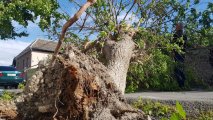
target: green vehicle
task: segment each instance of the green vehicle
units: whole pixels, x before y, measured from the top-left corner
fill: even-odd
[[[5,89],[9,88],[7,87],[9,86],[13,87],[18,88],[19,83],[23,82],[24,78],[24,73],[22,73],[16,70],[16,68],[12,66],[0,66],[0,86],[4,86]]]

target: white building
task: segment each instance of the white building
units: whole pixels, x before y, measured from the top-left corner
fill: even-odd
[[[36,68],[39,61],[44,59],[46,58],[53,53],[57,44],[57,42],[48,40],[43,40],[40,39],[36,40],[32,43],[26,48],[18,55],[15,58],[15,64],[16,68],[20,71],[22,71],[26,69],[31,67],[32,68]]]

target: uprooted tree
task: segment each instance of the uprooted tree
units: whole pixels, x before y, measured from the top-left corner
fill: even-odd
[[[41,63],[39,65],[38,71],[27,84],[23,94],[18,99],[17,105],[19,114],[18,113],[18,118],[25,119],[96,119],[146,119],[144,113],[131,107],[122,96],[123,91],[118,88],[123,86],[116,85],[114,81],[126,82],[122,80],[125,79],[133,49],[134,49],[134,43],[132,39],[134,32],[120,30],[119,36],[120,42],[116,42],[116,40],[107,38],[106,43],[106,47],[103,48],[104,53],[109,62],[107,62],[107,67],[103,66],[99,61],[80,52],[72,46],[67,46],[62,54],[58,55],[68,27],[72,25],[88,7],[95,3],[95,0],[88,0],[72,18],[63,26],[59,41],[52,59],[49,64]]]
[[[16,118],[25,119],[104,119],[145,119],[144,114],[128,105],[122,95],[124,92],[126,84],[126,77],[130,61],[137,61],[141,59],[144,48],[155,47],[165,47],[166,45],[160,43],[170,43],[167,39],[160,34],[162,30],[166,30],[167,20],[173,20],[179,18],[171,18],[170,13],[174,13],[183,9],[179,2],[166,1],[156,1],[156,0],[144,2],[140,0],[129,1],[123,0],[116,1],[110,0],[89,0],[82,6],[74,1],[80,8],[78,12],[70,19],[65,23],[60,34],[58,45],[53,56],[52,60],[45,62],[39,64],[38,70],[34,76],[28,81],[24,92],[17,100],[17,110],[19,114]],[[90,34],[98,31],[100,34],[97,40],[86,45],[84,50],[81,52],[72,45],[67,47],[63,47],[63,42],[66,37],[66,33],[69,29],[69,27],[79,19],[83,12],[86,12],[85,18],[82,21],[82,25],[76,22],[76,26],[80,28],[80,31],[86,30],[91,31]],[[154,45],[149,43],[141,43],[143,35],[142,33],[149,33],[151,37],[155,35],[158,36],[159,41],[155,41]],[[82,53],[83,52],[87,54],[95,49],[98,54],[99,61],[98,59]],[[93,27],[86,23],[87,19],[94,21]],[[134,19],[134,22],[129,21],[129,19]],[[147,25],[149,29],[141,29],[146,27]],[[183,10],[182,12],[177,13],[182,15]],[[60,49],[62,45],[64,50]],[[94,7],[87,8],[92,5]],[[135,13],[131,15],[130,13]]]
[[[144,50],[148,53],[148,57],[145,57],[145,59],[152,60],[152,56],[163,53],[161,57],[170,57],[164,51],[168,52],[173,48],[177,49],[177,46],[170,44],[171,37],[172,25],[181,21],[185,26],[185,30],[188,36],[190,44],[205,45],[212,45],[212,19],[211,15],[213,6],[211,2],[207,3],[203,1],[195,0],[182,1],[170,0],[166,0],[162,1],[158,0],[136,0],[132,1],[120,0],[113,1],[109,0],[97,0],[97,3],[93,7],[86,10],[86,15],[79,20],[74,26],[69,28],[64,39],[72,39],[72,43],[81,46],[81,41],[77,39],[75,34],[72,38],[73,33],[77,33],[76,31],[83,32],[82,36],[89,36],[94,33],[99,34],[99,38],[107,38],[119,41],[120,30],[127,31],[131,31],[133,27],[138,31],[134,41],[137,47],[133,54],[134,58],[131,59],[131,69],[129,69],[128,78],[129,82],[131,82],[131,86],[137,86],[137,81],[143,82],[147,86],[157,86],[163,83],[169,83],[171,77],[164,76],[166,73],[157,65],[152,64],[157,62],[151,62],[151,65],[155,68],[145,67],[141,68],[142,64],[144,64],[144,55],[141,58],[140,54],[144,54]],[[68,14],[69,10],[65,10],[65,14],[62,13],[66,7],[59,5],[56,0],[36,0],[30,1],[14,0],[6,1],[4,0],[0,2],[0,20],[1,28],[0,35],[1,39],[14,38],[18,36],[24,36],[28,34],[23,28],[28,26],[30,21],[38,24],[41,29],[49,32],[50,37],[55,39],[59,34],[58,30],[62,27],[60,20],[69,19]],[[196,6],[204,4],[208,5],[205,10],[201,11],[197,10]],[[94,42],[100,44],[99,48],[104,46],[105,41],[103,39],[99,39]],[[82,2],[73,0],[69,2],[75,3],[76,7],[81,7]],[[160,68],[159,74],[151,75],[157,72]],[[102,49],[97,52],[102,53],[104,49]],[[125,82],[120,82],[124,84],[120,86],[125,86]],[[169,64],[167,63],[162,63],[161,68],[164,64]],[[135,68],[140,69],[135,72]],[[132,80],[136,78],[140,78],[142,79]],[[98,56],[99,58],[103,58],[102,56]],[[108,61],[104,60],[104,64]],[[195,34],[191,34],[192,31]],[[164,59],[163,61],[168,61]]]

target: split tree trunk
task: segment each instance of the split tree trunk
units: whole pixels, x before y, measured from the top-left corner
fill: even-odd
[[[126,81],[127,73],[129,66],[130,60],[132,56],[135,45],[133,41],[132,40],[132,36],[130,36],[127,34],[122,34],[121,39],[120,41],[107,40],[103,49],[104,54],[107,61],[106,66],[108,69],[107,71],[112,78],[115,83],[120,91],[124,94],[126,86]]]

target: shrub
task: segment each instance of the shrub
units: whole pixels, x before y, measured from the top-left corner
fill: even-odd
[[[18,88],[19,89],[24,89],[25,87],[25,83],[19,83]]]
[[[14,96],[11,92],[5,91],[4,90],[0,98],[2,100],[9,101],[13,99],[14,97]]]
[[[138,109],[140,109],[147,115],[148,115],[159,118],[168,118],[170,117],[172,113],[176,112],[175,109],[175,107],[170,106],[162,104],[158,102],[155,102],[147,100],[145,101],[146,100],[142,100],[142,98],[139,98],[138,101],[135,102],[131,105],[134,107]]]
[[[141,89],[164,90],[177,90],[180,88],[179,87],[176,81],[173,76],[174,66],[175,64],[171,57],[165,54],[160,50],[154,50],[152,53],[151,57],[147,62],[146,60],[143,64],[141,63],[137,63],[131,64],[127,75],[127,85],[126,92],[134,92]]]

